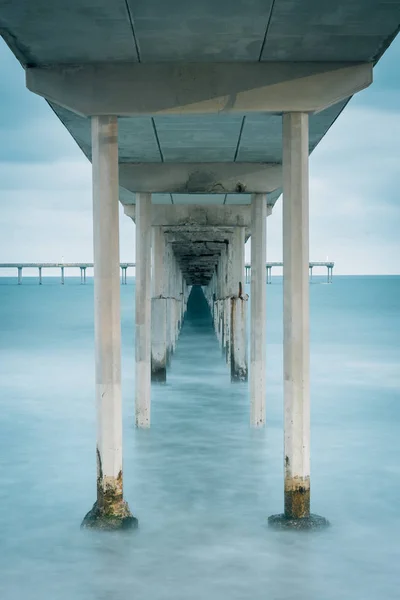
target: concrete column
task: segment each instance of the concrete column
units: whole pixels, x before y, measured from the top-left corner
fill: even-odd
[[[117,117],[92,117],[93,220],[94,252],[94,295],[96,400],[97,406],[97,500],[93,508],[85,517],[82,526],[104,529],[116,529],[137,526],[137,520],[131,515],[128,505],[123,499],[122,450],[121,360],[120,295],[119,270],[119,210]]]
[[[309,278],[311,282],[313,279],[313,267],[311,266],[309,266]]]
[[[65,281],[64,278],[64,267],[61,267],[61,283],[63,286]]]
[[[326,524],[326,520],[320,517],[310,516],[310,405],[309,382],[309,226],[308,115],[304,113],[291,113],[283,115],[283,262],[284,332],[284,461],[285,472],[284,493],[284,514],[271,517],[269,521],[272,525],[310,528]]]
[[[136,323],[136,380],[135,403],[135,419],[137,427],[150,427],[151,386],[151,193],[136,193]]]
[[[83,269],[84,268],[80,267],[80,283],[82,286],[83,282]]]
[[[151,321],[151,381],[166,382],[167,355],[167,311],[165,257],[166,251],[166,246],[165,237],[162,227],[152,227],[152,254],[153,258],[152,285],[153,291]]]
[[[265,376],[266,366],[266,284],[265,275],[266,253],[266,194],[253,194],[252,199],[251,268],[251,290],[250,294],[251,306],[250,357],[250,424],[254,427],[263,426],[265,422],[265,406],[266,384]]]
[[[83,271],[84,269],[84,284],[86,284],[86,267],[84,267]]]
[[[18,267],[18,285],[21,285],[22,283],[22,267]]]
[[[231,381],[235,382],[242,381],[247,381],[248,376],[247,353],[247,296],[243,291],[244,269],[244,263],[245,227],[234,227],[229,246],[229,272],[228,274],[230,298],[228,300],[229,304],[228,308],[229,312],[229,360],[231,375]]]
[[[39,275],[39,285],[42,285],[42,267],[38,267]]]

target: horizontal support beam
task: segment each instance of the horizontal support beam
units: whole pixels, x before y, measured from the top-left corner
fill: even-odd
[[[165,63],[114,63],[70,65],[55,65],[48,67],[31,67],[26,69],[26,84],[29,90],[83,116],[106,115],[127,116],[179,114],[237,113],[268,112],[317,112],[348,97],[369,86],[372,81],[372,63],[277,62],[245,63]]]
[[[210,205],[206,206],[200,205],[156,205],[152,204],[151,226],[156,226],[192,228],[195,229],[203,227],[235,227],[237,226],[250,227],[251,223],[251,205]],[[130,217],[135,221],[135,205],[125,205],[124,210],[125,214]],[[273,207],[267,207],[267,214],[271,214]]]
[[[119,167],[119,182],[122,187],[132,192],[173,193],[220,193],[238,194],[242,193],[271,192],[282,186],[282,166],[278,164],[256,163],[121,163]]]

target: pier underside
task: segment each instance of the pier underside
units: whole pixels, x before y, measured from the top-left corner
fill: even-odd
[[[211,311],[215,330],[228,363],[232,382],[249,380],[249,420],[253,428],[266,423],[266,218],[283,191],[285,478],[285,520],[310,519],[309,279],[308,158],[353,95],[371,84],[373,67],[399,30],[400,2],[374,0],[289,2],[285,0],[228,1],[92,0],[53,0],[0,0],[0,33],[26,71],[27,89],[45,98],[90,161],[93,169],[93,203],[97,434],[97,508],[106,516],[103,500],[107,490],[117,490],[115,503],[126,508],[123,499],[121,378],[120,283],[118,201],[136,224],[136,373],[135,420],[138,427],[151,427],[151,381],[165,382],[192,286],[201,286]],[[249,362],[247,355],[247,311],[249,300],[244,292],[244,243],[251,235],[250,340]],[[300,494],[302,502],[289,501]]]

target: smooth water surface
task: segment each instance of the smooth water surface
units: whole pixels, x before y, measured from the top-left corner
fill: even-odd
[[[121,287],[122,299],[125,496],[141,524],[138,532],[100,533],[79,530],[80,521],[95,501],[95,416],[94,393],[93,282],[81,287],[78,279],[67,279],[63,287],[57,279],[45,279],[41,287],[34,278],[17,287],[14,279],[0,279],[0,600],[338,600],[399,599],[400,405],[400,277],[334,277],[333,285],[311,284],[312,510],[330,519],[332,528],[319,533],[275,532],[266,527],[267,516],[283,509],[282,354],[282,286],[279,277],[268,288],[267,429],[250,431],[247,385],[231,383],[207,314],[188,314],[165,386],[152,388],[152,428],[148,431],[135,430],[133,417],[134,383],[134,281]]]

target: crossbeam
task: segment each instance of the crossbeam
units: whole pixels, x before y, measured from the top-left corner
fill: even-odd
[[[274,191],[282,185],[282,166],[278,164],[258,163],[226,163],[121,163],[119,167],[119,182],[122,187],[132,192],[173,193],[194,193],[219,194],[224,193],[235,194],[259,192],[264,193]]]
[[[182,63],[165,63],[105,63],[70,65],[60,64],[47,67],[27,67],[26,72],[26,84],[29,90],[82,116],[110,115],[121,116],[204,114],[216,113],[301,112],[314,113],[340,101],[369,86],[372,81],[372,63],[340,62]]]

